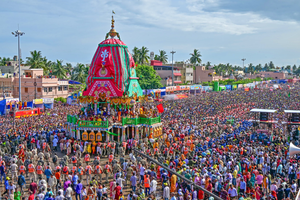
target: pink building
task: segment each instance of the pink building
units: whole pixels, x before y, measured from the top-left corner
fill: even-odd
[[[216,76],[215,73],[214,69],[208,69],[207,71],[205,66],[196,66],[193,75],[195,84],[205,82],[210,82],[214,81],[223,80],[223,77],[221,76]]]
[[[167,86],[171,86],[172,84],[172,66],[163,66],[161,62],[159,61],[151,62],[153,65],[154,63],[153,67],[157,74],[161,77],[162,81],[161,80],[162,85]],[[174,85],[177,85],[182,83],[181,77],[182,75],[180,69],[174,66],[174,71],[173,69],[174,77]]]
[[[67,80],[59,80],[58,78],[54,78],[47,76],[43,76],[43,69],[30,69],[28,70],[24,70],[25,74],[21,76],[21,89],[22,101],[31,101],[34,99],[49,98],[53,98],[62,97],[67,98],[69,95],[69,85]],[[10,97],[17,98],[19,97],[19,78],[17,75],[16,77],[6,78],[0,78],[0,85],[6,88],[3,92],[3,89],[0,89],[0,94],[5,93],[6,98]]]
[[[251,74],[248,73],[244,76],[247,78],[253,79],[258,77],[261,78],[267,78],[280,79],[284,79],[286,78],[286,74],[283,72],[260,72],[258,73],[249,75]]]

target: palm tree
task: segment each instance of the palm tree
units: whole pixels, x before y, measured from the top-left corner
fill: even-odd
[[[140,50],[139,59],[140,64],[143,64],[148,63],[150,58],[148,54],[149,54],[149,51],[147,47],[143,46],[142,47]]]
[[[155,55],[154,58],[154,60],[159,60],[159,58],[160,60],[159,55]]]
[[[133,48],[132,56],[135,62],[135,63],[140,64],[139,61],[140,63],[140,58],[139,60],[140,56],[140,49],[139,49],[136,47]]]
[[[87,69],[88,71],[88,66],[87,68],[84,64],[80,63],[77,63],[76,67],[73,70],[74,73],[73,73],[71,77],[72,79],[73,80],[83,83],[85,82],[87,75],[88,77]]]
[[[71,75],[73,70],[72,64],[70,63],[66,63],[65,68],[65,69],[67,73],[67,74]]]
[[[159,50],[158,60],[162,62],[163,63],[167,63],[168,55],[167,57],[166,51],[162,50]]]
[[[262,65],[260,64],[259,63],[256,67],[257,72],[258,71],[261,71],[262,69]]]
[[[295,71],[297,70],[297,66],[294,64],[292,68],[294,72]]]
[[[194,49],[193,53],[190,53],[191,56],[190,61],[192,64],[197,65],[195,64],[200,64],[202,60],[201,60],[200,56],[201,57],[200,51],[198,49]]]
[[[66,70],[63,65],[62,62],[64,61],[59,60],[58,59],[56,63],[54,63],[53,67],[52,74],[56,76],[60,79],[62,79],[66,78]]]
[[[31,56],[32,57],[26,57],[27,61],[26,60],[26,65],[29,65],[31,69],[35,69],[40,68],[45,69],[44,57],[43,59],[41,52],[42,51],[37,51],[35,50],[30,52]]]
[[[7,61],[11,61],[11,59],[9,58],[4,58],[6,57],[1,58],[0,56],[0,66],[5,66]]]
[[[47,74],[52,73],[53,67],[55,63],[49,60],[48,61],[46,57],[43,58],[44,66],[44,73]]]

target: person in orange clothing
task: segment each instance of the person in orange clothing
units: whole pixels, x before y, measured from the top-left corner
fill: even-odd
[[[191,143],[190,150],[191,151],[193,152],[194,151],[195,145],[194,143]]]
[[[149,175],[144,175],[144,183],[145,191],[145,195],[150,195],[150,180]]]

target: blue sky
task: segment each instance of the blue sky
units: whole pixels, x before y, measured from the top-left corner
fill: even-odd
[[[214,64],[223,63],[229,63],[242,66],[241,58],[246,58],[245,65],[250,63],[257,64],[264,64],[272,60],[276,66],[291,65],[295,64],[300,65],[300,0],[294,0],[152,0],[36,0],[0,0],[0,57],[12,57],[17,54],[17,39],[12,36],[11,32],[17,30],[19,24],[20,30],[26,33],[21,39],[22,56],[23,60],[30,55],[29,51],[38,50],[50,60],[58,59],[75,64],[79,62],[86,64],[90,63],[98,43],[104,40],[105,34],[110,30],[111,16],[111,10],[115,10],[115,28],[120,34],[121,38],[127,45],[131,51],[135,46],[140,47],[145,45],[151,51],[158,53],[159,49],[167,51],[171,61],[170,51],[175,50],[174,60],[178,61],[187,60],[193,49],[199,49],[202,55],[203,62],[209,61]]]

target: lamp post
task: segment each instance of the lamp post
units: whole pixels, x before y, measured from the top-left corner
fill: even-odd
[[[244,67],[244,62],[246,59],[247,58],[244,58],[240,60],[244,61],[243,62],[243,69]]]
[[[11,33],[16,37],[18,37],[18,57],[19,73],[19,101],[21,101],[21,73],[20,58],[20,36],[24,35],[26,33],[19,31],[21,30],[17,30],[17,31]]]
[[[170,52],[172,55],[172,86],[174,86],[174,71],[173,60],[173,56],[175,52],[176,54],[176,51],[172,51]]]

